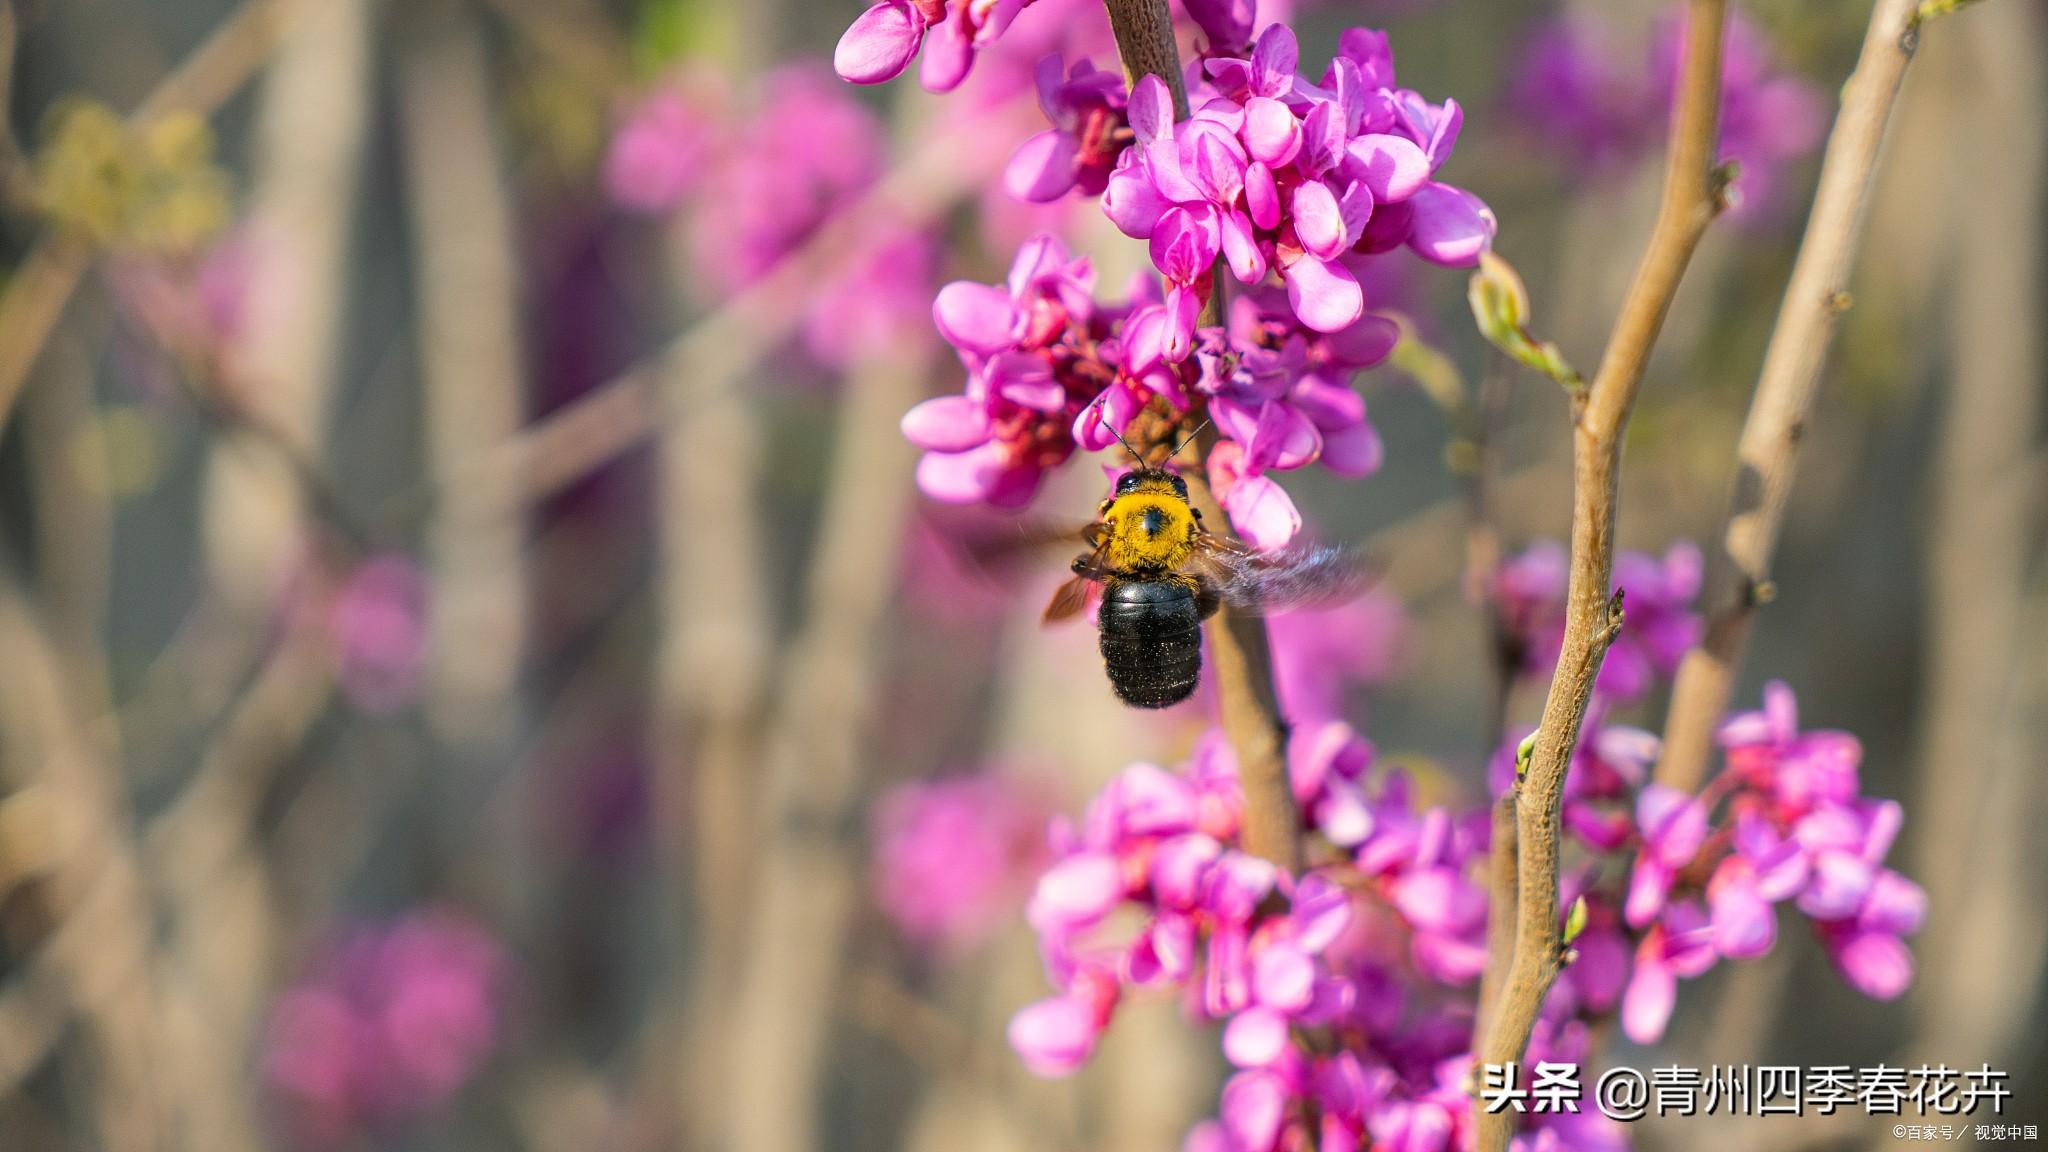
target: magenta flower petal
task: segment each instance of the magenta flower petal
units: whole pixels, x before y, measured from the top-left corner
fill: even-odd
[[[1243,138],[1246,149],[1250,157],[1272,167],[1281,167],[1291,162],[1302,146],[1301,124],[1293,112],[1280,100],[1256,95],[1245,104]]]
[[[969,451],[957,453],[929,452],[920,459],[916,471],[917,486],[931,499],[946,504],[972,504],[987,501],[1002,483],[1008,464],[1004,447],[999,441],[990,441]]]
[[[1232,54],[1249,44],[1256,17],[1256,0],[1184,0],[1183,7],[1208,38],[1211,50],[1219,54]]]
[[[1376,429],[1372,424],[1361,421],[1335,430],[1324,428],[1322,432],[1322,450],[1320,461],[1323,466],[1340,475],[1351,477],[1363,477],[1377,472],[1384,462],[1384,446]]]
[[[1075,929],[1093,924],[1107,914],[1123,897],[1122,875],[1115,857],[1105,852],[1083,852],[1069,856],[1055,864],[1042,875],[1034,891],[1027,914],[1030,923],[1041,931]]]
[[[1146,148],[1162,136],[1171,137],[1175,116],[1171,93],[1163,81],[1154,75],[1148,74],[1140,78],[1130,94],[1127,110],[1128,120],[1140,149]]]
[[[1302,521],[1294,503],[1281,486],[1264,476],[1243,477],[1222,501],[1233,526],[1246,543],[1261,551],[1274,551],[1285,547],[1299,533]]]
[[[967,5],[955,5],[959,13],[941,24],[931,32],[920,60],[920,84],[929,91],[937,93],[949,92],[963,81],[971,69],[975,54],[973,35],[968,25]]]
[[[1161,217],[1172,205],[1155,187],[1148,168],[1141,159],[1134,163],[1125,163],[1110,174],[1102,199],[1104,213],[1125,235],[1135,239],[1147,239],[1152,236]],[[1127,159],[1133,154],[1126,152]]]
[[[1322,180],[1307,180],[1297,187],[1292,198],[1293,223],[1304,250],[1319,261],[1332,261],[1344,249],[1344,223],[1336,196]]]
[[[1099,1033],[1094,1011],[1089,1005],[1075,997],[1061,996],[1039,1001],[1020,1010],[1012,1019],[1008,1028],[1008,1040],[1013,1050],[1033,1073],[1046,1077],[1063,1077],[1077,1070],[1092,1053]]]
[[[1406,243],[1425,259],[1449,267],[1466,267],[1476,264],[1480,255],[1490,246],[1497,229],[1497,223],[1491,209],[1470,192],[1440,183],[1432,183],[1415,193],[1408,202],[1412,210],[1412,227]]]
[[[1299,62],[1299,46],[1293,30],[1283,21],[1274,21],[1261,33],[1254,47],[1252,62],[1254,72],[1253,83],[1256,94],[1264,96],[1279,96],[1291,90]]]
[[[1282,1013],[1266,1007],[1252,1007],[1238,1014],[1225,1029],[1222,1044],[1224,1055],[1235,1067],[1248,1069],[1268,1067],[1279,1061],[1286,1051],[1288,1040],[1288,1020]]]
[[[1636,967],[1623,996],[1621,1014],[1623,1032],[1637,1044],[1651,1044],[1661,1039],[1675,1004],[1677,980],[1676,974],[1659,958],[1645,958],[1641,952],[1648,949],[1650,941],[1645,940],[1645,949],[1639,951]]]
[[[902,73],[917,53],[925,32],[925,20],[908,0],[884,0],[859,16],[842,36],[835,50],[834,67],[839,76],[856,84],[873,84],[887,81]]]
[[[1273,1152],[1279,1140],[1288,1105],[1288,1092],[1283,1080],[1273,1073],[1262,1071],[1246,1071],[1232,1077],[1222,1090],[1219,1118],[1238,1152]]]
[[[1281,265],[1281,276],[1286,285],[1291,306],[1296,315],[1306,326],[1319,332],[1330,333],[1340,331],[1358,320],[1364,313],[1363,293],[1355,277],[1341,263],[1306,256]]]
[[[1914,975],[1914,962],[1910,952],[1898,937],[1884,932],[1857,931],[1848,935],[1832,949],[1832,959],[1844,978],[1861,993],[1879,1000],[1896,1000],[1910,985]]]
[[[1388,134],[1366,134],[1353,139],[1347,147],[1348,154],[1355,163],[1359,176],[1379,202],[1396,202],[1408,200],[1428,184],[1432,170],[1428,158],[1420,146],[1404,137]]]
[[[1267,259],[1254,234],[1252,223],[1242,211],[1233,209],[1220,214],[1222,249],[1234,276],[1243,283],[1256,284],[1263,281],[1268,271]]]
[[[1028,139],[1018,148],[1005,168],[1004,183],[1006,190],[1019,199],[1039,203],[1056,201],[1074,186],[1077,174],[1078,141],[1071,135],[1055,130],[1047,130]]]
[[[1281,214],[1281,206],[1278,189],[1270,169],[1262,163],[1255,162],[1247,166],[1245,192],[1246,205],[1253,223],[1261,228],[1272,229],[1278,226]]]
[[[1164,323],[1161,329],[1161,355],[1166,362],[1176,364],[1183,362],[1192,351],[1194,330],[1199,316],[1200,303],[1195,292],[1178,283],[1169,288],[1165,302]]]
[[[1253,961],[1253,991],[1260,1003],[1285,1012],[1297,1012],[1307,1007],[1313,997],[1315,985],[1315,972],[1313,962],[1305,952],[1288,944],[1272,944],[1260,951]]]
[[[1066,390],[1054,376],[1051,365],[1043,355],[1024,352],[1004,352],[991,359],[986,371],[986,382],[991,392],[1013,403],[1045,413],[1060,413],[1066,407]]]
[[[1023,319],[1008,293],[1003,288],[969,281],[955,281],[942,287],[934,300],[933,314],[936,325],[948,342],[965,351],[991,356],[1016,344]]]
[[[927,400],[910,409],[901,420],[902,433],[911,443],[925,450],[943,453],[965,452],[989,440],[991,426],[985,404],[969,396],[951,395]]]

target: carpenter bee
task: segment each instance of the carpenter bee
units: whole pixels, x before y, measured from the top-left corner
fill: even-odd
[[[1113,494],[1098,506],[1098,519],[1080,530],[1080,540],[1090,549],[1072,561],[1073,576],[1056,591],[1042,618],[1047,625],[1076,616],[1099,594],[1100,649],[1112,688],[1125,703],[1142,708],[1164,708],[1188,699],[1198,684],[1201,662],[1200,625],[1225,604],[1237,611],[1261,613],[1330,602],[1356,594],[1365,584],[1364,570],[1348,550],[1316,546],[1268,555],[1205,529],[1182,476],[1149,464],[1125,443],[1140,466],[1118,478]]]

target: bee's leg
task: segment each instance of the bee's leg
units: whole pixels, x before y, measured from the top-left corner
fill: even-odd
[[[1204,581],[1196,584],[1195,595],[1199,619],[1206,620],[1215,614],[1221,604],[1221,593]]]

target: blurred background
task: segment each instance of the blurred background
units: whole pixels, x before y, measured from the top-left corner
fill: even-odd
[[[928,313],[945,280],[997,281],[1025,236],[1056,230],[1118,286],[1145,258],[1088,204],[1020,205],[999,180],[1012,147],[1043,127],[1029,74],[1048,50],[1114,63],[1099,4],[1040,0],[951,96],[841,84],[828,59],[858,4],[747,0],[7,0],[0,4],[0,251],[0,1152],[34,1149],[844,1149],[1171,1149],[1216,1099],[1216,1043],[1168,1002],[1131,1005],[1081,1076],[1039,1082],[1005,1048],[1004,1022],[1044,986],[1023,912],[1046,827],[1127,762],[1178,760],[1205,726],[1208,704],[1139,716],[1106,692],[1088,629],[1036,627],[1064,556],[989,580],[958,545],[999,522],[919,496],[898,416],[961,378]],[[2042,1000],[2048,868],[2048,569],[2043,566],[2043,186],[2048,177],[2048,11],[2027,0],[1991,0],[1929,29],[1900,99],[1849,314],[1806,442],[1785,543],[1736,700],[1752,708],[1766,679],[1793,685],[1806,723],[1861,737],[1866,791],[1907,803],[1901,868],[1930,892],[1914,990],[1884,1006],[1844,988],[1801,932],[1763,961],[1687,985],[1668,1039],[1622,1063],[1989,1064],[2011,1072],[2016,1120],[2048,1115]],[[1440,795],[1481,793],[1495,676],[1467,562],[1472,394],[1497,379],[1482,473],[1507,551],[1565,534],[1570,443],[1556,386],[1492,362],[1465,309],[1465,275],[1416,264],[1370,288],[1417,338],[1361,380],[1387,461],[1363,483],[1304,473],[1288,483],[1319,537],[1362,543],[1387,572],[1374,593],[1315,628],[1309,665],[1380,751]],[[1321,62],[1353,23],[1389,29],[1404,85],[1468,109],[1452,179],[1489,201],[1545,334],[1590,368],[1649,228],[1661,154],[1660,6],[1511,0],[1302,1],[1303,58]],[[1724,146],[1743,152],[1742,207],[1708,235],[1673,311],[1630,430],[1621,547],[1654,554],[1717,531],[1738,431],[1868,5],[1748,5],[1734,36]],[[1889,1121],[1638,1124],[1642,1147],[1874,1146]],[[1083,463],[1041,493],[1038,511],[1085,519],[1102,485]],[[1534,718],[1541,682],[1511,695],[1510,718]],[[1656,728],[1661,688],[1626,715]]]

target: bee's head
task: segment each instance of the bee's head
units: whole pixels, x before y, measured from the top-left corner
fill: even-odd
[[[1142,492],[1170,493],[1183,501],[1189,500],[1189,491],[1185,479],[1178,474],[1155,468],[1138,468],[1124,474],[1116,481],[1115,494],[1119,497]]]

